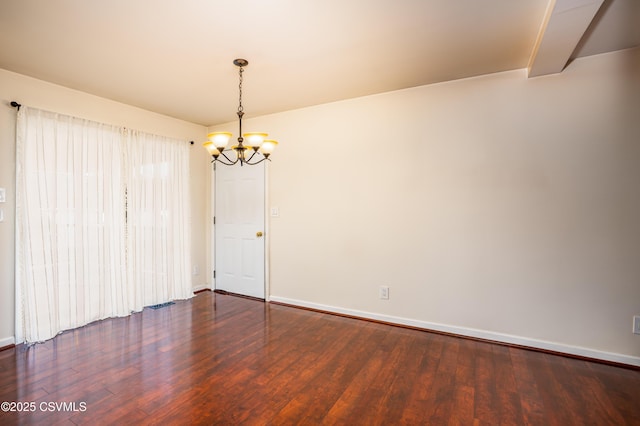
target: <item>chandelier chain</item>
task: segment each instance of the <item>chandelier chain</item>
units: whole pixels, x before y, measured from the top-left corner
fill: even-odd
[[[244,73],[243,67],[239,67],[239,102],[238,111],[239,113],[243,112],[242,97],[242,91],[243,75],[243,71]]]

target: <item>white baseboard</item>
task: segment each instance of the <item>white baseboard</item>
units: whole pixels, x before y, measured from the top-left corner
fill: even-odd
[[[8,338],[4,338],[0,339],[0,348],[7,346],[14,345],[15,343],[15,338],[13,337],[6,337]]]
[[[552,342],[512,335],[482,330],[423,321],[357,310],[343,308],[276,296],[271,295],[269,301],[351,316],[418,328],[422,329],[443,332],[463,336],[476,338],[555,352],[634,366],[640,366],[640,357],[602,351],[581,347]]]

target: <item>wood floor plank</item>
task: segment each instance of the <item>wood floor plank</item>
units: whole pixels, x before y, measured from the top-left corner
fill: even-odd
[[[420,368],[410,389],[409,393],[400,422],[402,424],[423,424],[433,411],[435,397],[434,386],[435,381],[440,359],[443,354],[444,348],[444,342],[448,339],[444,336],[433,334],[426,334],[429,338],[427,342],[427,346],[420,362]]]
[[[457,339],[446,339],[440,357],[437,370],[431,390],[431,397],[428,399],[430,411],[425,417],[425,424],[446,424],[452,416],[452,413],[458,408],[454,405],[455,389],[455,375],[457,368],[458,352],[461,341]]]
[[[523,418],[522,409],[515,379],[514,370],[508,347],[496,345],[492,345],[492,349],[494,357],[494,361],[496,388],[498,395],[497,401],[500,414],[500,424],[517,424],[519,419]]]
[[[313,422],[325,416],[340,396],[345,386],[362,367],[362,358],[375,350],[375,340],[371,338],[373,334],[372,328],[363,323],[362,327],[353,327],[353,333],[343,338],[344,346],[338,350],[328,351],[324,361],[315,371],[315,377],[309,379],[305,385],[294,397],[273,419],[274,423],[285,423],[291,419],[299,419],[303,422]]]
[[[404,404],[403,394],[405,390],[403,386],[406,379],[411,382],[414,378],[403,377],[396,373],[400,370],[406,371],[406,374],[416,374],[405,355],[410,352],[413,341],[409,338],[395,333],[388,333],[381,348],[384,352],[383,364],[372,382],[362,394],[358,411],[354,412],[355,416],[354,420],[358,420],[366,424],[397,424]]]
[[[560,358],[546,354],[539,358],[535,357],[533,364],[533,368],[536,373],[534,378],[541,393],[545,410],[545,420],[551,425],[555,425],[562,426],[576,424],[575,416],[579,408],[572,401],[565,387],[565,383],[562,376],[557,375],[558,371],[556,365],[562,362]]]
[[[30,347],[20,345],[0,352],[0,400],[38,404],[35,412],[0,412],[0,425],[50,424],[55,425],[136,424],[357,425],[425,424],[478,425],[488,424],[527,425],[640,424],[640,371],[510,347],[315,312],[228,295],[205,292],[193,298],[156,310],[146,309],[129,317],[104,320],[60,335],[47,342]],[[50,403],[84,404],[85,410],[46,410]]]
[[[519,349],[510,348],[510,356],[517,388],[517,392],[522,410],[522,416],[523,424],[528,425],[537,425],[542,426],[545,424],[544,419],[544,404],[540,396],[535,378],[535,372],[530,367],[527,362],[528,359],[534,356],[543,354],[528,353]]]
[[[612,405],[607,405],[607,409],[618,411],[628,424],[640,425],[640,410],[631,408],[628,403],[630,401],[636,401],[636,408],[638,407],[640,395],[640,374],[630,374],[627,370],[622,368],[612,369],[608,366],[596,363],[588,363],[588,367],[590,371],[590,377],[594,377],[602,385],[602,390],[607,396]]]
[[[397,363],[392,366],[393,370],[391,379],[392,383],[386,396],[385,406],[378,407],[379,416],[384,418],[388,424],[399,424],[406,410],[407,404],[411,397],[412,389],[421,370],[421,362],[427,349],[428,343],[428,338],[423,339],[419,338],[417,340],[415,335],[409,335],[405,344],[405,349],[403,349]],[[397,373],[402,370],[402,374]],[[421,413],[417,413],[419,417]]]
[[[494,361],[492,349],[492,345],[483,343],[477,346],[475,356],[475,370],[476,374],[475,379],[475,418],[479,420],[482,424],[500,424],[500,407],[498,403],[498,393]]]

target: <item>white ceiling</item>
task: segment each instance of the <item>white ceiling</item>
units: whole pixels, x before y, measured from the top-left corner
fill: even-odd
[[[343,99],[479,75],[529,67],[532,76],[561,71],[574,58],[640,46],[640,0],[558,0],[103,0],[0,0],[0,67],[5,69],[203,125],[217,124],[234,120],[238,95],[238,75],[232,59],[245,57],[250,63],[244,74],[243,102],[247,117],[314,105]]]

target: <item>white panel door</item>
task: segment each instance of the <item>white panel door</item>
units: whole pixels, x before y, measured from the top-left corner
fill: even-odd
[[[265,245],[264,241],[265,171],[264,163],[256,165],[234,166],[217,165],[215,172],[215,288],[233,293],[265,299]]]

